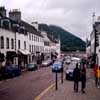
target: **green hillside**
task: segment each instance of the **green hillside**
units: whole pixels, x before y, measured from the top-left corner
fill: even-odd
[[[81,39],[69,32],[58,26],[53,25],[49,25],[49,26],[46,24],[40,24],[39,27],[40,30],[45,31],[50,35],[54,35],[52,36],[56,38],[60,37],[61,41],[61,50],[64,51],[76,51],[77,50],[81,51],[85,51],[85,49],[86,43]]]

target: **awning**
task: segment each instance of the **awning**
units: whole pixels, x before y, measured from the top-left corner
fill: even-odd
[[[31,54],[29,51],[25,50],[17,50],[24,55],[27,55]]]

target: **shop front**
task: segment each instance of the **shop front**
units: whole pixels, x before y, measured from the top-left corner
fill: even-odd
[[[26,50],[18,50],[18,64],[22,69],[26,67],[26,66],[29,62],[29,60],[30,52]]]

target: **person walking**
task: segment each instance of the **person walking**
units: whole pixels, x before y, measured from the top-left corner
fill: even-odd
[[[97,74],[98,80],[97,85],[98,83],[98,88],[100,88],[100,65],[99,68],[97,70]]]
[[[74,92],[78,92],[78,88],[80,76],[80,69],[78,68],[78,64],[76,64],[76,67],[73,72],[74,84]]]
[[[94,67],[94,72],[95,84],[97,87],[98,76],[97,78],[97,73],[98,65],[96,63]]]
[[[82,93],[85,93],[84,88],[85,90],[86,82],[86,69],[84,65],[82,65],[81,68],[80,72],[81,80],[81,89]]]

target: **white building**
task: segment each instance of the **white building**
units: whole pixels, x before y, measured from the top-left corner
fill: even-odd
[[[46,54],[50,54],[51,52],[55,52],[60,53],[60,42],[55,42],[55,40],[49,36],[48,35],[46,32],[39,32],[38,27],[38,23],[33,24],[30,24],[26,22],[21,20],[21,12],[18,10],[13,10],[9,12],[9,17],[6,16],[6,9],[4,7],[0,7],[0,54],[4,54],[5,57],[13,63],[19,63],[19,65],[22,61],[25,65],[26,64],[33,61],[32,56],[37,52],[45,53]]]
[[[96,59],[96,63],[100,66],[100,21],[98,20],[94,22],[93,29],[92,33],[90,34],[91,46],[91,55]],[[96,58],[94,57],[95,55],[96,53]],[[94,59],[93,58],[93,60],[94,60]]]

